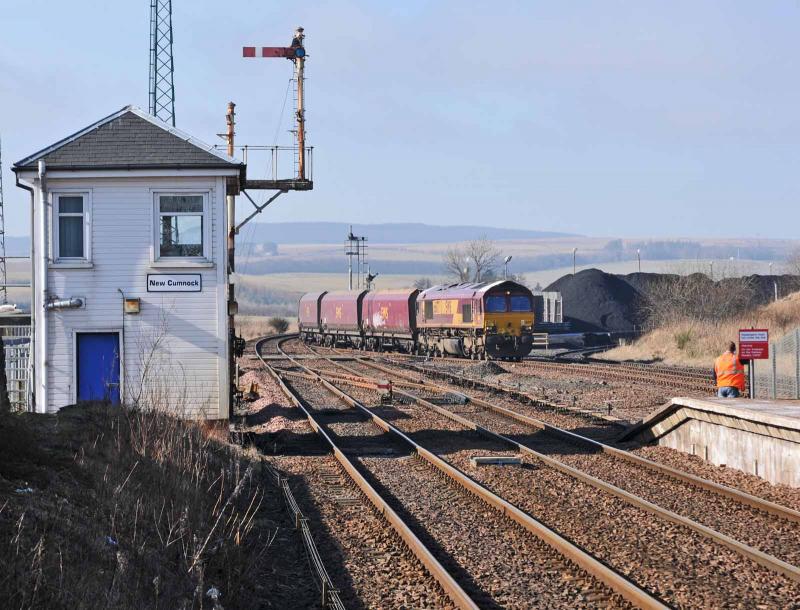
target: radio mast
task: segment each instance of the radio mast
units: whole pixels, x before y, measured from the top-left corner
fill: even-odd
[[[173,41],[172,18],[172,0],[151,0],[150,39],[149,86],[149,113],[165,122],[175,126]]]

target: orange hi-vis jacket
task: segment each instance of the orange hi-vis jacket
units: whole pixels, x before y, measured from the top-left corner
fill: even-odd
[[[744,367],[737,355],[729,352],[725,352],[716,359],[714,369],[716,375],[717,387],[736,387],[741,391],[745,391],[745,374]]]

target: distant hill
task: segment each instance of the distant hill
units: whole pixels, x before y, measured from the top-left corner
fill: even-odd
[[[397,243],[438,243],[457,242],[486,237],[493,240],[535,239],[571,236],[575,234],[528,230],[472,226],[441,226],[418,223],[386,223],[384,224],[352,224],[352,230],[355,235],[368,237],[369,242],[386,244]],[[343,243],[350,230],[349,223],[323,222],[285,222],[283,223],[257,223],[254,234],[258,235],[260,240],[282,244],[324,244]]]

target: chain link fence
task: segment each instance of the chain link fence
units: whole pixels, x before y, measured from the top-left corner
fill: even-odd
[[[754,361],[755,370],[754,374],[755,398],[800,399],[800,327],[770,344],[770,358],[766,360],[760,360]]]

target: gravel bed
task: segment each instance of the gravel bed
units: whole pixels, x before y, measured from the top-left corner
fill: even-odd
[[[717,466],[708,463],[698,457],[664,447],[648,446],[634,450],[634,453],[665,464],[682,471],[732,487],[796,510],[800,510],[800,490],[786,486],[772,484],[762,479],[734,469]],[[582,418],[563,413],[557,413],[525,404],[499,395],[472,389],[468,389],[436,379],[437,384],[478,397],[528,416],[534,417],[568,430],[611,444],[617,435],[616,428],[607,426],[593,426]],[[501,366],[489,361],[488,365]],[[408,369],[402,369],[398,372],[405,373]]]
[[[795,565],[800,565],[800,525],[743,505],[735,500],[673,479],[606,454],[593,452],[578,445],[571,445],[560,439],[534,431],[523,425],[483,409],[478,409],[466,414],[462,408],[459,413],[484,427],[507,436],[537,451],[642,498]]]
[[[474,451],[451,454],[448,459],[488,487],[604,561],[671,605],[682,608],[755,607],[797,607],[800,602],[800,586],[687,529],[662,521],[643,511],[546,467],[536,460],[524,457],[525,467],[472,467],[469,460]]]
[[[369,457],[358,460],[381,487],[392,496],[395,509],[419,526],[424,523],[423,541],[438,555],[447,569],[458,576],[467,591],[482,608],[556,608],[627,607],[625,603],[588,576],[565,576],[566,562],[546,546],[500,518],[496,510],[477,500],[470,494],[448,483],[429,466],[416,457],[393,459]]]
[[[401,516],[408,516],[407,523],[482,608],[528,608],[534,606],[573,608],[628,605],[587,574],[570,566],[555,552],[483,502],[452,484],[431,467],[417,458],[409,456],[375,457],[361,455],[356,458],[363,467],[365,476],[390,493],[389,501]],[[411,426],[427,437],[455,437],[448,442],[462,442],[465,435],[480,443],[486,442],[472,432],[465,433],[457,424],[439,416],[435,424],[419,407],[416,413],[390,407],[374,407],[375,411],[385,415],[405,431]],[[376,405],[378,395],[373,391],[341,384],[347,393],[367,405]],[[365,420],[362,424],[364,437],[370,438],[378,428]],[[347,427],[351,441],[356,432],[356,423]],[[350,447],[355,455],[360,448]]]
[[[678,607],[800,607],[800,586],[688,530],[659,520],[653,516],[542,465],[538,460],[525,458],[525,467],[471,467],[469,456],[509,452],[441,416],[426,414],[414,406],[379,407],[376,392],[342,384],[342,389],[381,414],[429,448],[446,455],[449,460],[508,499],[600,557],[655,594]],[[617,459],[583,453],[572,447],[566,454],[562,445],[549,447],[549,453],[558,452],[560,459],[640,495],[722,531],[762,549],[797,563],[800,554],[796,527],[779,522],[770,524],[758,514],[730,501],[715,503],[713,512],[705,491],[687,492],[685,487],[635,467],[636,473]],[[415,468],[413,477],[402,463],[416,458],[361,456],[358,461],[370,468],[375,476],[412,515],[416,511],[430,510],[440,488],[426,488],[417,477],[430,467]],[[639,454],[729,485],[732,473],[740,485],[760,488],[760,496],[776,487],[753,477],[707,465],[696,458],[661,448],[644,448]],[[559,413],[531,413],[533,407],[470,389],[466,393],[484,396],[489,400],[583,434],[588,425],[585,419]],[[426,533],[444,547],[470,544],[461,536],[431,531]],[[541,437],[520,424],[511,424],[502,432],[537,439]],[[478,410],[472,405],[448,407],[471,419],[478,417]],[[347,363],[348,367],[362,371],[365,376],[376,377],[381,373],[358,363]],[[436,506],[440,516],[455,503],[450,495]],[[468,511],[461,510],[451,520],[461,525]],[[480,591],[495,601],[494,588],[481,587]],[[347,435],[358,434],[357,426],[347,422]],[[773,500],[788,505],[781,490]],[[692,458],[692,469],[686,467],[687,458]],[[437,393],[425,393],[435,400]],[[435,523],[443,528],[441,517]]]
[[[370,503],[352,488],[335,459],[328,455],[304,455],[300,456],[268,456],[268,462],[289,476],[294,496],[304,513],[311,519],[310,526],[323,561],[347,608],[410,608],[451,609],[455,607],[439,586],[407,549],[405,545],[384,521],[376,515]],[[272,434],[304,434],[319,442],[299,409],[293,407],[273,379],[263,369],[244,372],[243,382],[257,381],[260,388],[260,397],[249,405],[245,413],[243,431],[255,436],[259,446],[258,437]],[[309,608],[317,605],[320,595],[316,589],[306,592],[311,582],[311,575],[300,540],[290,523],[278,532],[278,541],[288,538],[301,548],[302,569],[286,587],[291,589],[291,594],[281,595],[281,608]],[[332,475],[339,473],[341,483],[337,487],[346,488],[348,496],[358,498],[356,503],[334,501],[332,495]],[[291,562],[292,555],[287,551],[286,563]]]
[[[595,547],[602,557],[634,580],[677,606],[693,606],[698,596],[704,605],[719,605],[749,594],[753,603],[769,600],[786,600],[791,603],[800,602],[799,591],[794,583],[685,528],[662,521],[649,513],[548,468],[536,460],[525,459],[528,464],[541,467],[538,473],[515,485],[499,476],[492,483],[503,497],[524,501],[523,507],[546,520],[557,523],[556,529],[563,533],[564,523],[542,511],[552,511],[548,497],[536,500],[518,489],[530,490],[534,478],[544,475],[553,479],[548,487],[563,489],[564,484],[572,487],[571,505],[561,507],[560,514],[575,514],[574,504],[577,500],[582,512],[581,524],[592,523]],[[616,459],[578,453],[564,455],[565,443],[547,439],[547,447],[538,447],[546,453],[559,453],[559,459],[623,487],[629,486],[631,491],[694,518],[703,517],[705,508],[710,507],[708,493],[674,484],[659,488],[647,471],[632,472],[628,465]],[[736,537],[790,560],[796,559],[797,544],[790,542],[797,535],[795,525],[774,520],[771,525],[758,512],[717,497],[714,512],[705,514],[709,526],[720,526]],[[468,459],[473,455],[486,455],[489,448],[464,447],[464,435],[422,433],[427,437],[427,443],[420,438],[422,430],[451,430],[455,423],[435,414],[427,414],[413,427],[404,418],[393,422],[435,452],[446,455],[464,470],[475,471]],[[631,523],[636,523],[643,539],[654,541],[670,540],[672,544],[638,544],[640,555],[634,558],[629,550],[617,550],[619,531]],[[721,579],[709,579],[709,571],[686,557],[688,549],[691,557],[704,557],[718,561],[718,570],[737,581],[721,589]],[[526,441],[543,436],[516,422],[509,422],[498,431],[510,435],[521,435]],[[451,408],[473,420],[481,419],[473,405]],[[514,476],[526,470],[512,467],[493,470]],[[478,422],[497,430],[497,418],[490,416]],[[603,513],[601,518],[586,509],[589,503],[602,503],[593,510]],[[675,578],[664,578],[664,566],[671,566],[665,571]],[[567,536],[578,536],[572,527]],[[492,471],[494,467],[483,467],[482,472]],[[602,530],[596,526],[598,522],[606,524]]]
[[[332,487],[350,487],[349,481],[332,456],[311,457],[305,456],[283,457],[269,457],[274,465],[289,475],[293,494],[310,521],[310,526],[331,577],[339,588],[344,605],[348,608],[455,608],[453,604],[395,533],[375,512],[359,492],[352,488],[349,496],[359,498],[358,502],[339,502],[332,495]],[[339,473],[339,484],[332,476]]]
[[[667,447],[653,446],[645,446],[631,451],[637,455],[652,460],[729,487],[735,488],[795,510],[800,511],[800,488],[794,488],[783,485],[775,485],[759,477],[738,470],[714,465],[707,462],[700,457],[675,450]]]
[[[525,392],[534,397],[566,406],[606,413],[610,404],[612,414],[631,422],[640,420],[676,395],[702,396],[703,394],[682,389],[677,390],[633,380],[623,381],[602,380],[592,376],[582,376],[578,373],[566,373],[555,370],[533,370],[514,363],[486,363],[462,365],[451,363],[438,363],[434,361],[424,366],[479,380],[495,383],[508,388]]]

